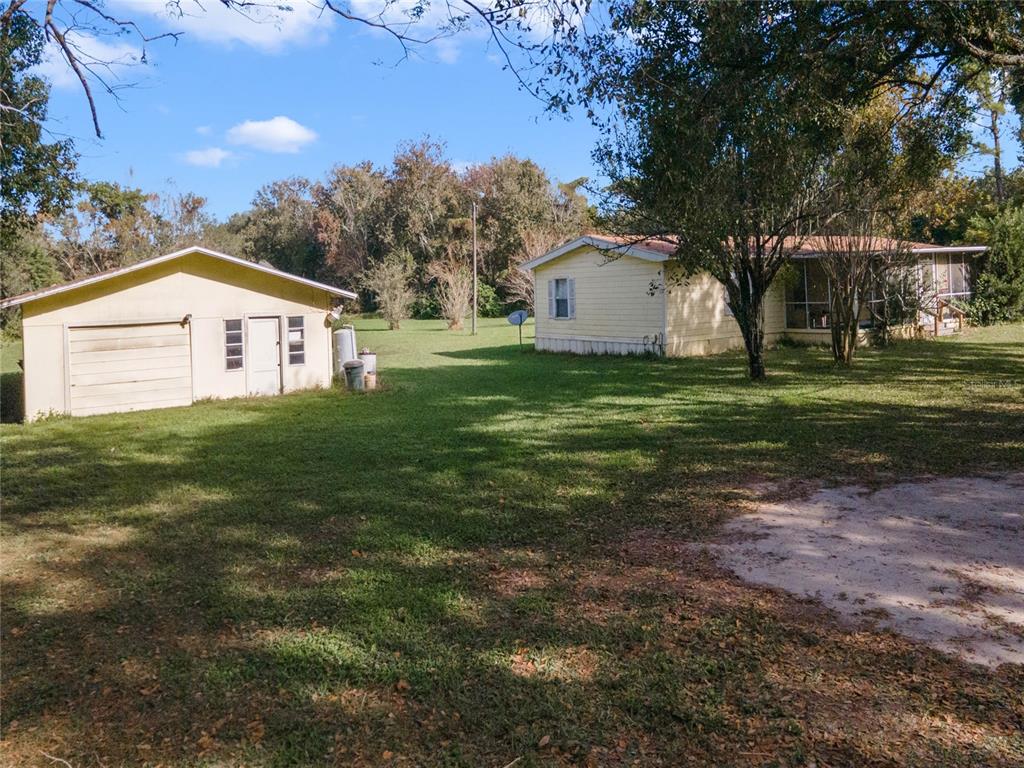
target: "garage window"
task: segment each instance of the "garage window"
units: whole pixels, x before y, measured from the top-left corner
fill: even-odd
[[[304,354],[304,317],[300,316],[288,317],[288,343],[289,365],[303,365],[305,361]]]
[[[224,321],[225,339],[225,348],[226,370],[239,370],[243,368],[243,352],[242,319],[231,319]]]

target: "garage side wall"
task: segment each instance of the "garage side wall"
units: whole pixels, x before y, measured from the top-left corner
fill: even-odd
[[[28,420],[52,413],[66,413],[70,408],[66,394],[69,377],[65,327],[82,325],[165,322],[189,316],[193,399],[237,397],[247,395],[245,370],[226,370],[224,320],[249,316],[304,317],[305,364],[290,365],[284,353],[281,371],[283,391],[330,385],[332,376],[330,328],[324,323],[333,298],[324,291],[200,254],[190,254],[177,259],[29,303],[23,306],[25,413]],[[285,319],[281,333],[283,348],[287,350],[287,323]]]
[[[740,329],[729,309],[725,287],[708,273],[684,277],[678,266],[669,264],[668,269],[668,288],[666,300],[667,338],[666,353],[671,356],[691,356],[713,354],[745,346]],[[769,290],[765,303],[765,342],[771,344],[778,340],[785,330],[784,302],[781,286],[776,284]]]
[[[661,285],[661,264],[626,256],[608,260],[604,254],[592,247],[584,247],[534,269],[536,329],[535,347],[539,350],[571,352],[582,354],[635,354],[647,351],[659,351],[665,327],[665,311],[664,296],[660,290],[650,291],[651,284]],[[549,316],[548,282],[561,278],[575,280],[575,316],[568,319],[556,319]]]

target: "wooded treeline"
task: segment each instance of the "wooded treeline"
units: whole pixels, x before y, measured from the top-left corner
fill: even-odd
[[[152,193],[110,182],[78,182],[65,210],[50,210],[15,231],[2,255],[4,297],[117,267],[194,244],[273,265],[279,269],[360,291],[363,309],[375,309],[377,296],[365,286],[364,273],[393,253],[409,259],[409,273],[416,302],[411,310],[420,317],[441,317],[437,299],[437,263],[453,261],[471,269],[473,200],[478,203],[477,228],[482,313],[493,316],[512,306],[532,305],[531,283],[515,267],[593,226],[593,213],[580,189],[583,179],[557,185],[532,161],[507,155],[457,172],[446,158],[442,144],[425,139],[400,146],[388,168],[366,163],[333,166],[320,181],[294,177],[273,182],[256,191],[251,208],[219,222],[210,213],[205,199],[189,192]]]

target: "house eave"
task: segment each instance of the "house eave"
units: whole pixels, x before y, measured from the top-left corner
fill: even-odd
[[[531,272],[541,265],[548,263],[582,247],[592,247],[602,251],[609,251],[621,256],[628,256],[648,261],[661,263],[670,260],[670,256],[633,244],[620,244],[598,237],[587,235],[571,241],[541,256],[521,264],[518,268],[525,272]]]
[[[909,253],[916,255],[928,255],[962,253],[981,253],[988,250],[988,246],[930,246],[926,247],[917,247],[909,249]],[[796,259],[816,259],[828,255],[825,251],[814,251],[813,252],[795,253],[791,254],[789,258]]]

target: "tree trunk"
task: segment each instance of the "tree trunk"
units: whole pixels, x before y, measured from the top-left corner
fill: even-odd
[[[763,296],[750,295],[749,300],[750,305],[745,313],[745,322],[741,323],[741,328],[748,357],[748,372],[751,379],[757,381],[766,379],[766,373],[764,359],[764,339]]]
[[[834,362],[844,365],[852,365],[857,340],[859,307],[859,302],[855,300],[851,301],[841,295],[841,291],[835,290],[832,295],[832,303],[830,307],[830,319],[831,345]]]
[[[994,108],[990,113],[991,125],[990,129],[993,139],[993,174],[995,185],[995,197],[997,205],[1002,206],[1005,198],[1004,185],[1004,180],[1001,157],[999,114]]]

